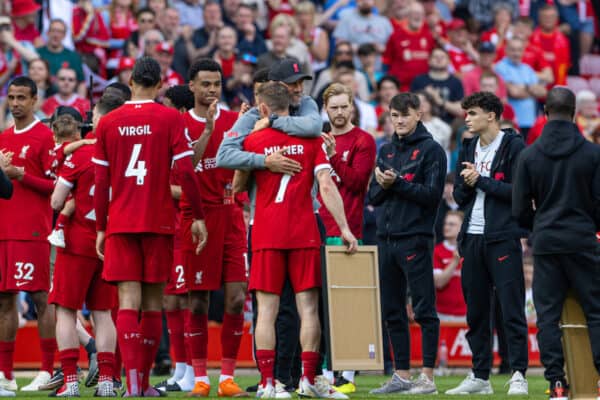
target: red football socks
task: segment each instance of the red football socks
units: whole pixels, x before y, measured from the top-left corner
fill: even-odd
[[[0,372],[3,372],[6,379],[13,379],[13,360],[15,345],[15,341],[8,342],[4,342],[0,341]]]
[[[138,378],[138,369],[140,354],[140,332],[138,320],[139,314],[138,310],[126,309],[120,309],[118,313],[116,324],[118,343],[126,373],[127,391],[129,395],[135,396],[140,394],[141,390]]]
[[[256,350],[256,356],[259,370],[261,374],[261,385],[265,386],[269,383],[274,384],[274,374],[275,354],[275,350]]]
[[[59,357],[65,378],[64,382],[69,383],[78,382],[77,369],[77,362],[79,358],[79,348],[69,348],[59,352]]]
[[[194,369],[194,376],[197,377],[207,376],[206,362],[207,356],[208,332],[208,316],[205,314],[192,314],[190,316],[190,330],[188,335],[189,337],[192,361],[192,365]]]
[[[139,359],[144,364],[140,364],[139,371],[141,375],[141,388],[144,392],[149,386],[149,381],[150,371],[152,366],[159,346],[162,333],[162,313],[159,311],[143,311],[140,323],[140,329],[141,339]]]
[[[311,352],[305,351],[301,353],[301,357],[303,370],[303,377],[307,378],[310,384],[314,384],[315,375],[318,362],[320,358],[320,354],[317,352]]]
[[[184,340],[184,314],[182,310],[175,310],[173,311],[166,311],[167,327],[168,327],[170,344],[174,354],[175,362],[178,363],[186,363],[186,352]]]
[[[47,371],[51,375],[53,374],[54,360],[55,354],[57,350],[57,343],[55,338],[49,338],[45,339],[41,338],[40,340],[40,344],[42,360],[41,371]]]
[[[59,213],[59,214],[56,221],[56,228],[54,229],[64,229],[64,228],[70,217],[65,215],[61,213]]]
[[[110,352],[98,352],[97,355],[98,364],[99,372],[99,382],[112,381],[114,374],[115,357],[114,353]]]
[[[223,319],[221,331],[222,357],[221,375],[226,375],[233,376],[242,336],[243,334],[243,328],[244,318],[243,314],[231,314],[225,313]]]
[[[192,354],[191,343],[189,334],[191,329],[190,327],[191,313],[188,309],[183,311],[184,317],[184,342],[186,354],[186,364],[192,366]]]

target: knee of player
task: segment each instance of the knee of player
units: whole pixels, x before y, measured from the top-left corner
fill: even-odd
[[[229,314],[240,314],[243,312],[245,300],[245,291],[241,291],[231,295],[226,299],[225,306],[225,311]]]
[[[209,307],[209,292],[205,291],[195,291],[190,294],[189,302],[190,312],[193,314],[207,314]]]
[[[8,293],[0,293],[0,313],[4,313],[16,311],[17,307],[16,306],[16,294]]]

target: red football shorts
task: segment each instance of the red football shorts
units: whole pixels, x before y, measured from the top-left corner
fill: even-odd
[[[287,250],[269,249],[253,251],[251,268],[249,289],[255,291],[261,291],[281,295],[287,274],[289,277],[294,292],[298,293],[312,288],[321,287],[321,262],[320,249],[311,248],[307,249],[297,249]]]
[[[185,278],[186,278],[183,263],[182,249],[175,249],[174,252],[174,261],[170,273],[169,279],[166,286],[164,291],[165,295],[177,295],[186,294],[188,291]]]
[[[220,207],[205,207],[205,219],[208,235],[208,240],[206,246],[198,256],[194,252],[195,246],[191,238],[191,220],[187,219],[182,222],[182,236],[183,262],[186,272],[186,283],[189,291],[219,290],[224,282],[247,282],[247,246],[246,233],[242,209],[237,205]]]
[[[50,244],[45,241],[0,241],[0,292],[11,292],[26,291],[30,292],[41,291],[48,292],[50,285]]]
[[[118,305],[116,286],[108,283],[102,279],[103,263],[97,258],[76,255],[62,251],[58,251],[56,258],[52,286],[49,295],[48,302],[74,310],[80,310],[85,302],[87,308],[91,310],[109,310]]]
[[[108,282],[136,281],[147,283],[163,283],[168,280],[173,260],[173,235],[168,235],[148,233],[133,233],[131,234],[112,234],[106,238],[103,277]]]

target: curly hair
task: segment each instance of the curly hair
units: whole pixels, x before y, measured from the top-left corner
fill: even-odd
[[[467,97],[462,101],[461,105],[464,110],[479,107],[485,112],[491,112],[495,113],[495,117],[496,121],[499,121],[504,110],[504,107],[499,97],[492,93],[488,92],[477,92]]]

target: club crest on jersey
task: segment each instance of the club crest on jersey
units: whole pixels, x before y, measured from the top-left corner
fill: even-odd
[[[347,162],[348,160],[349,150],[347,150],[343,152],[342,156],[342,160],[343,162]]]
[[[420,150],[419,149],[415,149],[412,153],[410,160],[416,160],[417,157],[420,152]]]
[[[25,159],[28,151],[30,147],[30,145],[26,145],[24,146],[23,146],[20,153],[19,158],[24,159]]]

